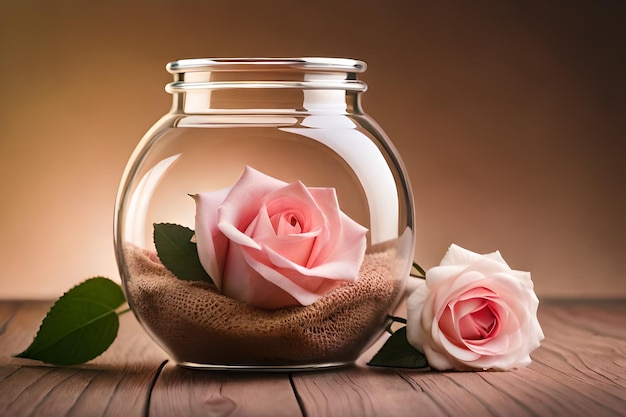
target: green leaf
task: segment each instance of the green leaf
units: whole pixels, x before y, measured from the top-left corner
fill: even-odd
[[[369,366],[390,367],[401,368],[420,369],[429,367],[425,355],[411,346],[407,340],[406,331],[406,327],[403,327],[392,334],[389,338],[368,364]]]
[[[182,280],[195,281],[205,281],[213,284],[213,281],[201,264],[198,255],[196,243],[191,241],[194,231],[181,225],[165,223],[154,224],[154,241],[159,259],[176,277]]]
[[[56,365],[74,365],[84,363],[98,356],[106,350],[116,338],[119,326],[118,314],[114,311],[126,301],[120,285],[104,277],[96,277],[87,280],[71,289],[56,301],[44,319],[31,345],[15,357],[33,359]]]

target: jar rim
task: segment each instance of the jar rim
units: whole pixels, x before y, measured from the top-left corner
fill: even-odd
[[[284,69],[295,70],[293,69],[335,72],[339,71],[344,72],[361,73],[365,71],[367,66],[364,61],[348,58],[314,57],[286,58],[274,58],[261,57],[257,58],[204,58],[182,59],[168,63],[166,67],[168,72],[174,74],[187,72],[206,71],[227,71],[269,69],[275,70]]]

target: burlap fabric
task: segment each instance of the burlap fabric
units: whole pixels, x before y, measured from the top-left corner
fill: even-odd
[[[396,258],[393,250],[366,255],[357,280],[339,287],[309,306],[302,306],[270,311],[256,308],[222,295],[205,283],[179,280],[160,263],[155,253],[127,245],[124,253],[131,278],[126,285],[129,301],[145,326],[176,361],[220,365],[292,366],[324,362],[347,362],[356,360],[371,340],[379,335],[399,291],[399,281],[392,274]]]

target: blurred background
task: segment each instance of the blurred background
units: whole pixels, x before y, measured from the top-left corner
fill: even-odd
[[[112,214],[118,183],[127,160],[143,133],[170,108],[171,97],[163,88],[172,78],[165,70],[166,62],[193,57],[286,57],[309,56],[350,57],[367,61],[369,68],[361,77],[370,86],[363,98],[364,109],[384,128],[406,163],[415,193],[417,213],[417,241],[415,259],[426,268],[437,265],[451,242],[478,252],[500,251],[514,269],[531,271],[539,297],[626,298],[626,24],[626,3],[621,0],[477,1],[364,0],[262,1],[213,0],[145,1],[0,0],[0,298],[55,298],[75,284],[96,274],[118,279],[112,244]]]

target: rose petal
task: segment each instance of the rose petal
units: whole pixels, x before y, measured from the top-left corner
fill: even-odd
[[[461,303],[455,305],[455,311],[470,308],[472,310],[465,314],[461,313],[457,314],[459,331],[464,341],[468,344],[475,342],[482,344],[492,339],[497,336],[500,329],[499,317],[486,300],[468,300],[462,304],[473,304],[470,306],[460,306]]]
[[[438,287],[445,284],[448,281],[452,280],[466,270],[466,267],[463,265],[447,265],[443,266],[437,266],[430,269],[426,271],[426,282],[428,286],[434,290]]]
[[[195,240],[197,245],[198,255],[200,261],[203,267],[212,279],[218,288],[221,288],[223,264],[229,244],[228,240],[219,230],[217,224],[217,208],[224,200],[230,191],[230,187],[213,192],[207,193],[200,193],[192,196],[196,204],[195,229]]]
[[[293,235],[302,233],[305,229],[303,223],[303,217],[302,213],[294,211],[290,211],[288,212],[278,213],[271,217],[271,222],[276,232],[277,236]]]
[[[468,265],[481,259],[483,255],[470,251],[455,244],[451,244],[446,253],[442,259],[440,263],[441,266],[459,266]]]
[[[313,187],[308,190],[314,198],[319,208],[320,212],[324,214],[324,227],[311,252],[311,257],[308,267],[314,267],[324,262],[336,249],[336,245],[346,237],[357,236],[360,240],[368,230],[343,214],[340,210],[335,189],[331,188],[317,188]]]
[[[239,246],[233,245],[229,251],[225,269],[228,279],[224,281],[223,294],[227,296],[261,308],[273,309],[282,306],[287,306],[298,305],[298,302],[290,295],[263,277],[259,273],[249,266],[248,261],[244,255],[245,251]]]
[[[219,230],[233,243],[243,246],[245,246],[260,250],[261,246],[253,239],[237,228],[233,224],[226,222],[219,222],[218,225]],[[218,216],[220,211],[218,210]]]
[[[241,247],[235,245],[231,245],[227,254],[224,266],[224,275],[229,278],[223,281],[221,292],[228,297],[243,301],[249,299],[252,286],[250,283],[251,279],[251,269],[247,266],[243,257]]]
[[[316,201],[304,185],[300,182],[294,182],[269,193],[264,196],[261,202],[261,207],[265,207],[268,216],[272,218],[276,215],[280,215],[286,212],[296,215],[303,231],[307,231],[316,228],[325,227],[325,221],[324,216],[318,206]]]
[[[459,301],[474,299],[490,299],[499,298],[499,295],[491,289],[481,285],[477,282],[477,286],[466,291],[457,297]],[[484,280],[479,283],[484,285]]]
[[[427,358],[428,364],[431,368],[441,371],[451,370],[457,367],[455,363],[450,358],[447,354],[441,353],[433,348],[430,344],[426,344],[423,348],[423,352]]]
[[[268,251],[269,260],[276,254],[282,259],[284,259],[288,265],[296,266],[300,268],[306,268],[311,252],[312,248],[319,233],[319,229],[305,234],[290,236],[284,236],[269,240],[262,240],[259,242],[264,250]],[[278,259],[274,264],[278,266],[280,261]],[[286,263],[283,267],[289,267]]]
[[[258,215],[243,234],[253,237],[255,242],[260,246],[257,249],[261,250],[263,245],[271,248],[295,264],[306,265],[310,257],[313,246],[319,233],[319,229],[315,229],[305,233],[299,233],[288,235],[277,235],[271,220],[267,213],[266,208],[262,207]]]
[[[424,280],[414,279],[415,284],[415,288],[406,300],[407,316],[407,340],[412,346],[418,350],[423,351],[424,341],[428,339],[425,337],[422,325],[422,313],[429,310],[424,308],[429,291]]]
[[[441,284],[436,287],[429,286],[433,295],[433,305],[439,306],[439,310],[435,313],[438,317],[442,313],[444,308],[452,301],[472,287],[473,283],[478,283],[485,278],[480,272],[474,271],[463,271],[461,274],[446,281],[444,281],[446,285]],[[427,277],[427,285],[428,281],[428,274]]]
[[[489,303],[484,303],[484,305],[479,309],[470,314],[472,320],[481,334],[477,339],[484,339],[491,338],[498,334],[500,326],[499,321],[499,316],[495,310],[494,311]]]
[[[256,216],[262,204],[263,197],[274,190],[281,188],[287,185],[286,183],[277,179],[264,174],[252,168],[247,166],[242,175],[232,188],[230,192],[220,207],[218,215],[218,224],[230,224],[233,228],[241,231],[245,229]]]
[[[342,239],[335,244],[332,252],[326,254],[325,262],[317,265],[315,263],[310,267],[297,264],[285,257],[280,253],[268,246],[264,246],[268,257],[271,262],[278,267],[292,269],[303,275],[322,277],[333,280],[352,280],[356,279],[365,254],[366,244],[365,234],[368,230],[350,219],[346,216],[342,214],[341,219],[343,232]]]
[[[504,265],[507,269],[511,269],[507,263],[504,259],[499,251],[494,251],[494,252],[483,255],[484,257],[492,260]]]
[[[337,280],[352,281],[357,278],[359,268],[361,263],[359,259],[353,260],[347,259],[334,262],[328,262],[316,267],[308,268],[302,266],[292,261],[281,254],[268,247],[264,247],[267,256],[272,264],[279,268],[291,270],[303,276],[316,277],[323,277],[330,280]]]
[[[458,345],[462,345],[462,339],[460,333],[457,328],[450,306],[446,306],[437,323],[438,331]]]
[[[530,272],[511,270],[510,273],[511,275],[524,284],[527,289],[532,289],[534,285],[532,281]]]
[[[452,340],[448,339],[447,335],[442,332],[438,326],[434,326],[432,330],[432,335],[433,339],[437,341],[446,352],[457,360],[463,362],[467,362],[478,359],[481,355],[479,354],[467,349],[465,346],[460,346],[454,343]]]
[[[244,251],[241,251],[244,255],[246,263],[254,270],[259,273],[263,280],[274,285],[274,286],[292,297],[302,305],[309,305],[316,301],[327,292],[327,286],[330,280],[318,280],[317,285],[319,291],[312,291],[285,276],[276,269],[272,268],[261,262],[259,262]],[[275,294],[271,297],[256,293],[251,295],[247,300],[252,304],[264,308],[274,309],[297,304],[293,303],[286,305],[279,303]],[[261,299],[266,300],[266,304],[260,304]]]

